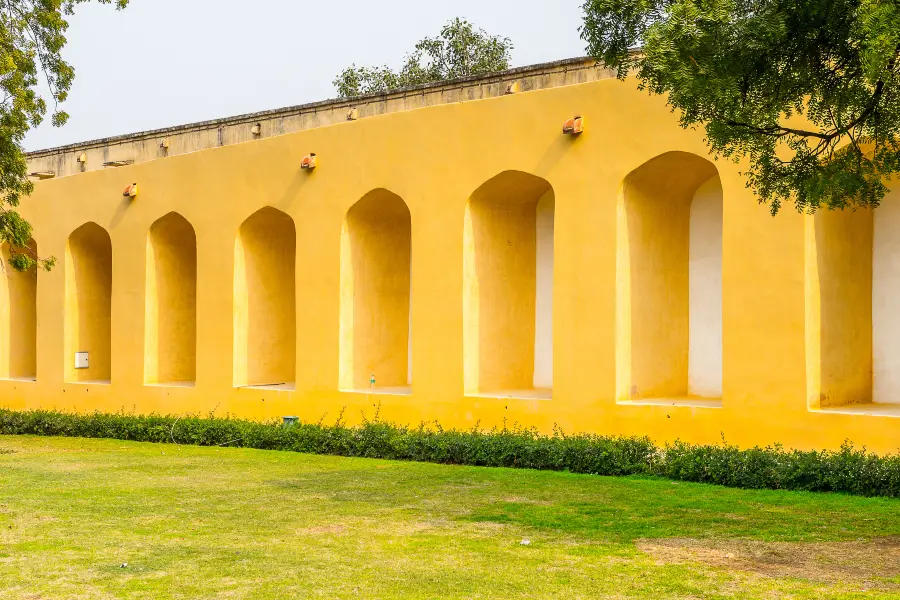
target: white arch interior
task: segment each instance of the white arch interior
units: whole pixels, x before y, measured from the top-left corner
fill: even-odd
[[[554,271],[554,227],[555,199],[552,194],[546,194],[539,201],[536,208],[536,280],[535,313],[534,388],[539,389],[552,389],[553,385],[553,293]]]
[[[690,225],[689,291],[689,357],[688,396],[707,398],[720,398],[722,394],[722,244],[723,221],[722,189],[720,180],[717,175],[698,187],[691,204]]]
[[[897,304],[900,299],[900,186],[896,185],[874,213],[872,315],[873,339],[873,401],[879,403],[900,404],[900,311]]]

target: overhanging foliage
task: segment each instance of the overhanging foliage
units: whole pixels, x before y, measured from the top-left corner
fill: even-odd
[[[895,0],[588,0],[584,5],[585,17],[581,33],[592,55],[618,72],[620,79],[634,72],[642,89],[665,96],[685,128],[703,127],[712,153],[732,160],[749,159],[748,183],[775,214],[786,200],[794,203],[798,210],[811,212],[819,208],[876,207],[887,193],[886,181],[900,171],[900,4]]]

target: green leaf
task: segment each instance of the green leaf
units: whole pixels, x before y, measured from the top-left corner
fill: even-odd
[[[48,111],[47,101],[37,92],[42,86],[49,89],[54,108],[51,120],[54,126],[64,126],[69,115],[58,107],[65,101],[74,79],[74,70],[60,55],[67,41],[63,33],[69,28],[65,16],[73,14],[76,6],[91,0],[7,0],[4,11],[0,11],[0,87],[7,100],[0,105],[0,213],[0,243],[10,247],[10,265],[17,270],[26,270],[36,267],[48,270],[55,265],[55,258],[39,258],[30,250],[31,226],[12,209],[33,191],[33,183],[28,179],[27,164],[21,143],[29,129],[40,124]],[[129,0],[96,0],[101,4],[115,4],[119,10],[127,6]]]
[[[509,68],[512,43],[509,39],[491,35],[482,30],[476,30],[470,22],[458,18],[446,24],[437,38],[426,38],[418,42],[411,53],[407,55],[400,70],[396,72],[387,66],[373,67],[358,67],[354,64],[341,72],[333,82],[339,97],[344,98],[387,92],[423,84],[501,71]]]
[[[784,202],[792,202],[798,211],[877,206],[887,192],[885,182],[900,170],[900,3],[890,0],[588,0],[583,6],[585,13],[581,34],[592,56],[617,71],[620,79],[634,73],[641,88],[653,94],[664,95],[685,128],[703,127],[712,155],[737,161],[748,160],[747,183],[775,214]]]

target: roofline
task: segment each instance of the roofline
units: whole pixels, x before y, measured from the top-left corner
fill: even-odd
[[[209,129],[215,126],[230,125],[278,115],[304,112],[320,108],[344,105],[351,106],[358,103],[376,100],[387,100],[396,96],[407,95],[412,92],[433,90],[439,88],[451,88],[461,84],[510,78],[531,72],[584,64],[596,60],[590,57],[578,57],[530,65],[482,75],[476,75],[412,86],[389,91],[348,98],[336,98],[304,104],[256,112],[138,132],[117,135],[26,152],[25,157],[30,158],[108,145],[125,141],[156,137],[193,130]]]

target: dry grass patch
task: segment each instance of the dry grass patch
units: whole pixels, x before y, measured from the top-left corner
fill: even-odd
[[[348,530],[346,526],[338,524],[334,524],[332,525],[327,525],[311,527],[296,530],[296,534],[301,535],[339,535],[344,533]]]
[[[502,499],[503,502],[513,504],[517,504],[539,506],[552,506],[554,502],[547,500],[543,500],[520,496],[509,496]]]
[[[746,540],[703,540],[682,538],[645,540],[637,542],[638,548],[651,556],[660,564],[700,563],[709,566],[754,573],[773,578],[797,578],[824,584],[844,583],[879,589],[900,589],[900,585],[885,580],[900,577],[900,537],[886,537],[863,541],[818,543],[802,542],[769,542]]]

